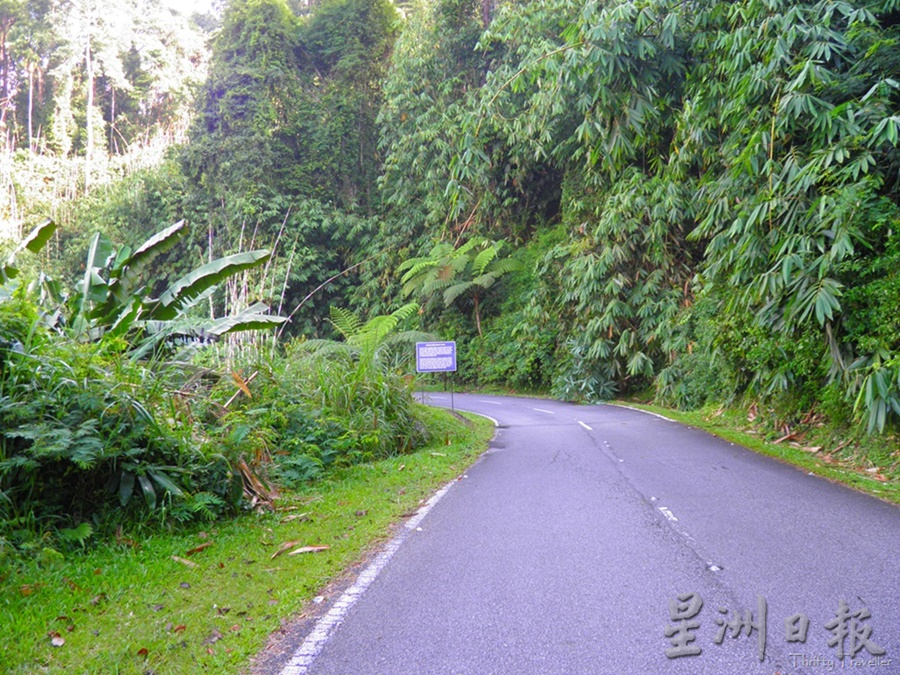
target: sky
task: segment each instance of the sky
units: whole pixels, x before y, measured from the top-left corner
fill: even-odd
[[[220,4],[215,0],[164,0],[164,3],[171,8],[183,13],[192,14],[196,12],[203,13],[209,11],[213,4]]]

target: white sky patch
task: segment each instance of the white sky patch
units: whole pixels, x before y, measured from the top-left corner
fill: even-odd
[[[205,13],[215,10],[218,14],[221,10],[221,5],[224,3],[217,0],[162,0],[165,6],[182,14],[191,15],[195,13]]]

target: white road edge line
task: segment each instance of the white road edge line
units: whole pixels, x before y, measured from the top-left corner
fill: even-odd
[[[301,675],[307,673],[310,667],[325,646],[332,633],[342,622],[351,608],[383,570],[408,536],[410,532],[415,530],[428,513],[440,500],[456,481],[447,484],[431,497],[421,509],[405,523],[405,530],[395,537],[375,559],[359,576],[355,582],[317,623],[279,675]]]
[[[405,523],[405,529],[392,540],[359,576],[355,582],[317,623],[285,667],[281,670],[280,675],[302,675],[307,673],[315,659],[319,655],[333,632],[342,622],[353,605],[362,595],[386,566],[410,533],[416,529],[424,518],[457,481],[453,480],[436,492],[416,514]],[[466,411],[483,417],[491,421],[496,428],[500,426],[499,421],[487,415],[472,411]]]
[[[591,427],[582,421],[579,420],[578,423],[580,425],[585,429],[589,431],[592,431],[592,427]]]
[[[672,512],[667,507],[661,506],[659,509],[667,519],[673,522],[677,522],[678,520]]]
[[[532,410],[548,414],[556,414],[555,412],[540,408],[532,408]]]
[[[499,421],[491,416],[485,415],[481,413],[472,413],[478,415],[487,419],[493,423],[495,427],[499,427],[500,425]],[[465,411],[468,412],[472,412],[470,411]]]
[[[609,405],[613,405],[614,407],[623,408],[651,415],[660,419],[671,422],[677,422],[674,420],[657,413],[617,403],[618,404],[606,404]]]
[[[493,423],[495,427],[500,427],[500,422],[496,419],[483,413],[479,412],[472,411],[457,407],[455,410],[457,412],[467,412],[487,419]]]

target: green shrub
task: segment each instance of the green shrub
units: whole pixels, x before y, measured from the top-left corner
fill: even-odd
[[[196,433],[190,406],[176,394],[184,373],[157,363],[139,363],[122,356],[122,343],[113,338],[85,344],[49,331],[36,317],[36,309],[23,301],[0,303],[0,320],[7,340],[15,340],[17,348],[3,350],[0,374],[0,515],[5,530],[30,517],[41,528],[77,528],[83,521],[107,529],[128,519],[144,521],[174,513],[188,519],[193,498],[202,491],[216,497],[204,500],[205,511],[221,514],[228,504],[229,462],[208,452],[201,435]]]

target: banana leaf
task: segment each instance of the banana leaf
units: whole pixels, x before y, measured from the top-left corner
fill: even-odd
[[[170,320],[176,317],[186,303],[207,289],[236,274],[263,264],[269,260],[270,252],[266,250],[257,250],[224,257],[206,264],[175,282],[172,286],[157,299],[148,301],[148,318],[159,320]]]

